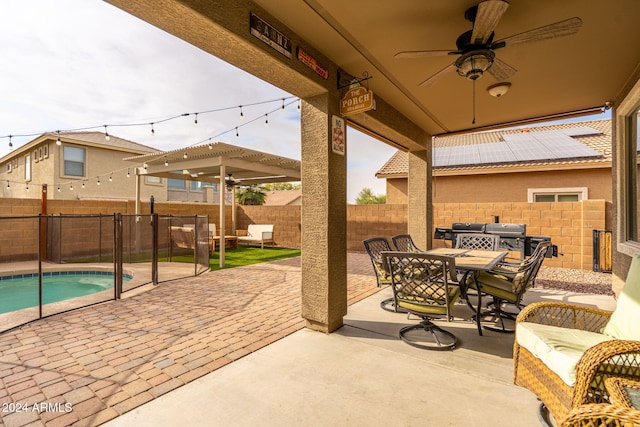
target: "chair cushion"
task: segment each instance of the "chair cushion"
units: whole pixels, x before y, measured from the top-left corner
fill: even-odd
[[[503,274],[495,272],[493,274],[488,272],[480,272],[477,277],[476,280],[481,290],[505,300],[514,302],[517,297],[513,291],[513,285],[512,280],[514,279]],[[469,287],[476,289],[475,281],[470,281]]]
[[[447,312],[447,307],[445,300],[444,292],[442,292],[438,295],[434,295],[434,299],[423,298],[415,296],[403,296],[400,291],[397,296],[397,306],[408,310],[415,313],[445,315]],[[453,285],[448,285],[449,299],[449,310],[450,312],[460,294],[459,286]]]
[[[611,337],[628,340],[640,340],[640,256],[635,256],[632,261],[625,284],[618,298],[616,307],[603,331],[603,333]]]
[[[583,354],[588,348],[605,341],[613,340],[613,338],[603,334],[582,330],[545,325],[528,322],[519,322],[516,328],[516,339],[519,345],[525,348],[544,363],[547,367],[555,373],[569,386],[574,386],[576,379],[576,367]]]

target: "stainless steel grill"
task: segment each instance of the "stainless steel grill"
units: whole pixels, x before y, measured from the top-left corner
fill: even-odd
[[[548,236],[526,236],[526,224],[492,223],[466,223],[458,222],[452,224],[452,228],[436,228],[434,234],[434,239],[449,240],[452,246],[456,243],[457,234],[462,233],[482,233],[500,235],[500,241],[499,248],[520,253],[520,258],[523,259],[527,256],[531,255],[532,250],[542,241],[549,241],[552,239]],[[547,253],[545,257],[557,256],[557,246],[553,245]]]

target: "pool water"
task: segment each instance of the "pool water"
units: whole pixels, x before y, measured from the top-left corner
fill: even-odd
[[[113,272],[88,272],[65,272],[43,273],[42,284],[43,304],[52,303],[107,290],[113,289],[114,281]],[[5,313],[26,308],[38,306],[38,274],[25,274],[16,276],[0,277],[0,313]],[[123,275],[123,283],[131,279],[131,276]]]

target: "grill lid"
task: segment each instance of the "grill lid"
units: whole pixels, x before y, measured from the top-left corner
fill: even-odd
[[[497,234],[503,237],[524,237],[526,234],[526,225],[524,224],[488,223],[485,227],[485,232],[489,234]]]

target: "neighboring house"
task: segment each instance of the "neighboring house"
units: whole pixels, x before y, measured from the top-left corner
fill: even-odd
[[[281,191],[267,191],[266,194],[264,206],[275,206],[294,205],[298,206],[302,204],[302,190],[283,190]]]
[[[433,203],[534,202],[594,200],[612,201],[612,133],[610,120],[594,120],[579,122],[536,126],[505,130],[465,134],[434,138],[433,149]],[[376,177],[386,179],[387,204],[407,204],[408,157],[405,152],[398,151],[376,172]]]
[[[0,196],[6,198],[41,198],[42,184],[47,184],[48,199],[134,199],[136,194],[134,174],[134,168],[124,162],[123,158],[138,155],[159,152],[159,150],[111,135],[107,141],[105,134],[100,132],[56,132],[43,134],[0,159],[0,182],[2,182]],[[160,178],[148,177],[141,186],[140,195],[141,200],[148,200],[152,194],[157,201],[166,201],[166,183]]]

